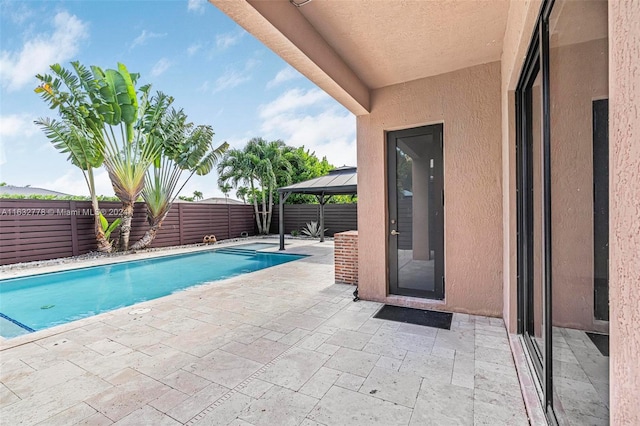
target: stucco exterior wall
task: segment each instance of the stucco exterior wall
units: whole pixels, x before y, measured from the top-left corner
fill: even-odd
[[[609,1],[609,33],[610,157],[609,161],[610,185],[610,343],[611,350],[610,365],[610,404],[612,425],[640,425],[640,255],[640,49],[640,1]]]
[[[359,291],[362,298],[408,305],[502,317],[502,231],[500,87],[500,62],[495,62],[372,91],[372,114],[357,117],[358,192],[359,198],[358,220],[359,228]],[[399,297],[387,297],[387,253],[388,229],[386,191],[386,131],[410,128],[435,123],[444,123],[445,259],[445,300],[441,302]]]

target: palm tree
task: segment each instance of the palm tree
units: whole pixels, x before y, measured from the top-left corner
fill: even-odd
[[[110,178],[115,194],[122,202],[120,241],[120,249],[128,250],[131,225],[135,202],[141,195],[144,188],[145,174],[161,151],[161,141],[163,136],[160,126],[173,98],[160,92],[150,97],[150,85],[139,88],[140,102],[138,102],[138,92],[135,85],[139,74],[129,73],[125,66],[119,63],[117,70],[109,69],[104,71],[95,65],[92,69],[100,91],[106,102],[102,132],[104,142],[104,164]]]
[[[89,189],[94,217],[94,227],[98,252],[112,252],[112,245],[105,234],[101,219],[94,178],[94,170],[102,165],[104,159],[103,150],[104,141],[102,140],[100,130],[103,125],[103,119],[94,106],[99,103],[99,94],[92,75],[85,67],[76,62],[71,62],[75,75],[58,64],[51,65],[52,75],[46,74],[36,76],[41,83],[35,90],[52,109],[57,109],[61,120],[41,118],[34,122],[41,127],[56,149],[63,153],[68,155],[68,160],[74,165],[80,169]]]
[[[247,188],[247,192],[251,195],[255,194],[257,178],[255,164],[253,156],[247,153],[246,150],[232,149],[227,151],[217,166],[218,177],[218,183],[219,187],[229,183],[235,188],[241,186]],[[263,234],[263,228],[259,210],[257,197],[253,196],[252,201],[259,234]]]
[[[239,187],[236,192],[236,196],[239,198],[246,204],[246,198],[249,192],[249,189],[245,187]]]
[[[181,110],[172,110],[167,116],[160,127],[162,135],[162,149],[154,160],[153,165],[147,172],[144,187],[142,194],[147,206],[147,219],[150,227],[142,238],[131,247],[132,251],[147,247],[152,242],[161,226],[177,196],[194,174],[202,176],[208,174],[218,160],[228,148],[226,141],[215,149],[212,144],[214,132],[210,126],[202,125],[196,126],[192,123],[188,123],[186,114]],[[184,171],[191,172],[178,189],[180,179]],[[202,193],[194,190],[194,198],[202,199]]]
[[[273,194],[276,189],[278,178],[283,174],[288,174],[289,181],[292,168],[289,160],[291,149],[285,145],[283,141],[279,140],[268,142],[261,138],[252,138],[247,144],[243,150],[234,149],[229,151],[218,166],[220,188],[229,183],[237,189],[240,183],[248,189],[242,193],[244,196],[248,192],[252,199],[259,233],[264,235],[269,232],[272,214]],[[259,202],[263,206],[261,211],[258,207]]]
[[[195,190],[193,193],[193,197],[195,201],[198,201],[203,199],[203,195],[202,192]]]

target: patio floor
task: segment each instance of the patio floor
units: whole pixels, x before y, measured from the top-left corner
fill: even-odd
[[[451,331],[399,323],[371,318],[382,304],[364,301],[352,303],[353,286],[334,284],[333,242],[292,241],[289,251],[313,255],[307,258],[219,282],[0,343],[0,415],[3,424],[92,425],[291,425],[425,425],[430,424],[529,425],[505,329],[501,319],[454,314]]]

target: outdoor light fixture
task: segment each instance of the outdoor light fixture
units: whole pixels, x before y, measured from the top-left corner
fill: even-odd
[[[309,3],[313,0],[304,0],[300,2],[296,2],[295,0],[289,0],[291,4],[292,4],[297,7],[300,7],[307,4],[308,3]]]

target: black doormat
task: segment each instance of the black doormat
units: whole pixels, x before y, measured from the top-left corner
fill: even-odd
[[[441,312],[388,305],[384,305],[376,314],[374,318],[382,319],[438,328],[449,330],[451,326],[452,317],[452,313]]]
[[[590,339],[595,345],[603,356],[609,356],[609,335],[597,333],[585,332]]]

